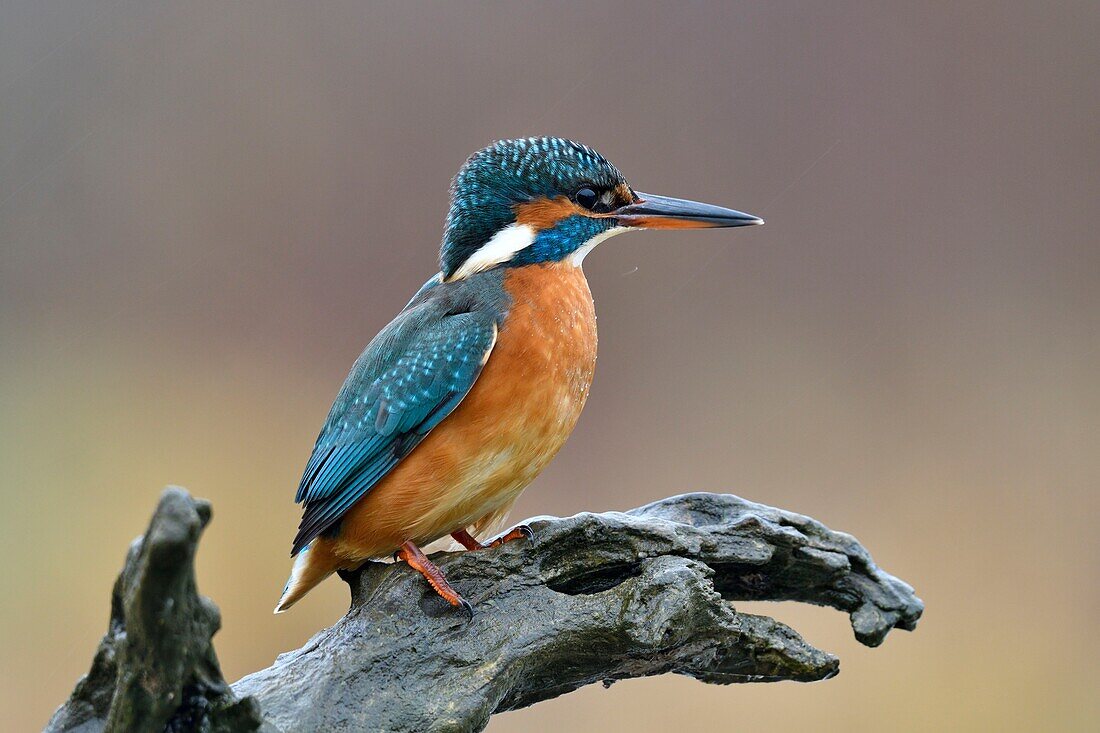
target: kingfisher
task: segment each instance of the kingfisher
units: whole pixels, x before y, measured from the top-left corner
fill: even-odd
[[[439,255],[440,269],[369,344],[355,362],[322,427],[295,494],[304,511],[292,548],[293,567],[275,612],[285,611],[334,571],[355,569],[368,559],[394,557],[421,574],[442,599],[472,615],[473,610],[420,548],[448,535],[468,550],[480,550],[533,536],[522,524],[484,545],[481,540],[499,529],[518,496],[555,456],[573,430],[590,391],[596,359],[597,335],[594,302],[581,266],[587,254],[610,237],[633,230],[735,227],[763,224],[758,217],[727,208],[635,191],[616,167],[590,147],[561,137],[500,140],[472,155],[455,176]]]

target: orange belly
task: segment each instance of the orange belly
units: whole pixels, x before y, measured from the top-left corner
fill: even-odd
[[[335,556],[351,566],[369,558],[391,555],[404,541],[426,544],[459,529],[473,526],[479,532],[502,519],[522,491],[551,460],[572,432],[588,395],[594,371],[597,339],[594,308],[589,288],[580,268],[564,262],[510,269],[503,284],[514,301],[484,369],[465,399],[400,463],[345,515],[337,538],[318,540]]]

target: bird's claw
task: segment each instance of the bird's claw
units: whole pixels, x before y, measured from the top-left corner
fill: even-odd
[[[509,542],[521,539],[526,539],[533,543],[534,541],[534,534],[532,530],[528,525],[520,524],[511,529],[507,533],[490,543],[487,547],[498,547]]]

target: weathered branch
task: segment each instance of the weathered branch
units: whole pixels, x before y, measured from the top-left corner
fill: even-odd
[[[265,731],[331,730],[469,731],[482,729],[492,713],[524,707],[592,683],[674,672],[712,683],[826,679],[838,672],[838,659],[809,645],[792,629],[770,618],[736,612],[731,600],[796,600],[848,611],[857,639],[871,647],[881,643],[891,628],[913,629],[924,607],[908,585],[879,570],[857,540],[808,518],[727,495],[695,493],[671,498],[628,512],[531,519],[535,542],[520,541],[486,552],[442,554],[434,558],[454,585],[478,610],[470,623],[428,590],[422,579],[402,564],[370,563],[345,578],[353,590],[349,614],[298,650],[280,656],[273,666],[238,681],[231,690],[245,702],[232,702],[219,678],[209,683],[211,652],[204,663],[206,690],[216,690],[207,708],[219,726],[232,713],[239,727],[216,730],[252,730],[258,701]],[[126,701],[127,680],[163,665],[154,654],[151,667],[131,655],[118,664],[127,674],[100,674],[102,647],[91,672],[51,723],[51,730],[72,730],[80,720],[106,720],[102,691],[113,684]],[[183,667],[206,656],[179,649]],[[148,536],[152,533],[172,494],[166,493]],[[132,576],[133,551],[119,584]],[[204,650],[210,636],[190,635]],[[97,714],[72,717],[86,708]]]
[[[192,498],[183,489],[169,488],[163,493],[145,535],[132,542],[124,566],[113,588],[109,629],[101,641],[88,674],[79,681],[70,699],[54,713],[46,731],[120,731],[147,732],[204,730],[214,733],[257,730],[260,723],[258,707],[253,700],[236,701],[223,677],[210,639],[220,626],[220,612],[210,599],[197,594],[193,561],[199,538],[211,516],[210,503]]]

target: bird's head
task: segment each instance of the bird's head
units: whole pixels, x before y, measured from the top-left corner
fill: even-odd
[[[590,147],[562,138],[541,137],[499,141],[469,157],[453,181],[450,207],[440,255],[442,273],[445,280],[455,280],[498,266],[514,266],[568,260],[578,264],[595,245],[611,236],[632,229],[671,229],[733,227],[764,223],[761,219],[738,211],[702,203],[635,192],[615,166]]]

